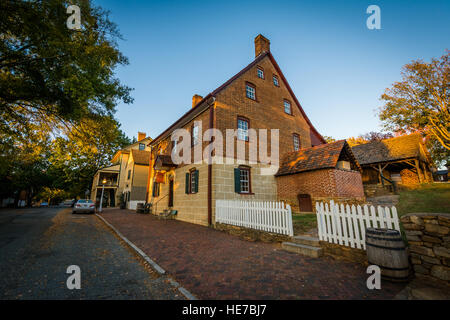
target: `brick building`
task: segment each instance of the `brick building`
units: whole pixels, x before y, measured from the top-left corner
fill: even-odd
[[[352,153],[351,148],[345,140],[341,140],[333,143],[302,149],[298,151],[289,153],[285,155],[281,163],[280,168],[276,174],[277,190],[278,198],[283,201],[290,204],[294,211],[306,212],[314,211],[314,203],[317,201],[328,201],[332,200],[349,202],[365,200],[361,176],[360,172],[361,168]]]
[[[211,225],[215,223],[215,201],[236,199],[278,201],[276,169],[271,175],[262,172],[269,167],[260,157],[255,161],[250,161],[249,146],[252,138],[250,129],[279,129],[279,154],[281,159],[287,153],[322,145],[327,143],[314,127],[306,115],[270,51],[270,41],[259,34],[255,39],[255,60],[218,88],[204,97],[194,94],[192,101],[192,108],[150,143],[151,152],[149,177],[147,187],[147,201],[153,204],[154,211],[159,212],[165,209],[177,210],[177,219],[204,225]],[[197,160],[196,156],[206,149],[211,142],[203,139],[203,132],[208,129],[218,129],[225,138],[227,129],[237,130],[231,145],[224,139],[223,150],[215,149],[212,158],[212,163]],[[173,151],[178,152],[180,140],[172,141],[172,132],[181,128],[188,130],[191,134],[189,138],[192,146],[191,158],[194,163],[174,165],[171,157]],[[238,159],[237,146],[240,142],[245,145],[245,157]],[[271,150],[271,133],[267,134],[267,153]],[[322,178],[334,184],[337,179],[326,175]],[[234,150],[232,157],[225,151]],[[309,193],[304,189],[301,193]]]

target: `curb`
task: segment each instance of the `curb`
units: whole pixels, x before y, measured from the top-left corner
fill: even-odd
[[[95,215],[113,231],[120,238],[142,258],[159,274],[162,276],[166,276],[168,280],[171,285],[178,289],[179,292],[183,295],[189,300],[197,300],[197,298],[185,288],[180,286],[179,283],[168,277],[166,271],[150,258],[139,248],[124,236],[112,225],[102,217],[99,214],[95,213]]]

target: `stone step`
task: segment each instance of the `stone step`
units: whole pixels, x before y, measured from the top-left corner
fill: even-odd
[[[301,235],[297,235],[299,236],[294,236],[291,241],[294,243],[306,245],[316,247],[320,247],[319,240],[319,238],[309,236]]]
[[[282,248],[287,251],[296,253],[311,257],[317,258],[322,256],[322,248],[315,247],[307,245],[294,243],[292,242],[283,242],[282,244]]]

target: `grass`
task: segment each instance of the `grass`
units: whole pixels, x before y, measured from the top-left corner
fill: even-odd
[[[315,228],[317,227],[317,223],[316,214],[292,214],[294,234],[296,235],[307,232],[311,229]]]
[[[404,189],[399,192],[399,202],[397,206],[399,216],[401,216],[410,213],[450,213],[450,183],[435,183],[431,184],[425,184],[412,188]]]

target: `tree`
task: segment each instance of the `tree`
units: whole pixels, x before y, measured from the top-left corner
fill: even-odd
[[[107,14],[101,8],[92,6],[90,2],[85,0],[71,1],[71,3],[79,6],[81,10],[82,25],[81,30],[72,30],[67,27],[66,23],[69,16],[66,12],[69,1],[57,0],[40,1],[36,0],[22,1],[2,0],[0,4],[0,130],[9,130],[9,121],[29,122],[31,117],[40,122],[44,122],[51,116],[63,122],[71,122],[95,115],[113,115],[118,99],[128,103],[132,102],[129,88],[123,85],[114,76],[113,71],[117,65],[126,65],[128,61],[117,48],[116,40],[120,35],[115,25],[109,21]]]
[[[347,139],[347,141],[351,147],[352,146],[368,143],[368,142],[379,141],[386,139],[388,139],[394,137],[393,133],[387,132],[389,133],[377,132],[371,131],[371,132],[364,134],[362,134],[357,137],[351,137]]]
[[[331,143],[336,141],[337,140],[330,136],[323,136],[323,137],[326,141],[327,143]]]
[[[429,64],[421,60],[413,61],[403,67],[401,75],[402,81],[394,83],[392,87],[387,89],[381,98],[385,103],[380,112],[380,118],[384,123],[385,127],[400,132],[420,132],[426,136],[432,147],[433,156],[437,162],[450,159],[450,112],[449,108],[450,92],[450,51],[447,50],[445,55],[438,59],[432,59]]]
[[[84,197],[86,190],[90,190],[92,179],[96,171],[100,168],[109,165],[111,157],[119,150],[132,142],[120,129],[120,125],[114,118],[107,116],[97,116],[96,118],[84,119],[79,127],[72,127],[69,129],[64,129],[64,136],[58,137],[52,143],[52,152],[49,160],[51,165],[50,169],[50,173],[54,178],[54,182],[53,187],[67,190],[71,196],[77,196]]]

